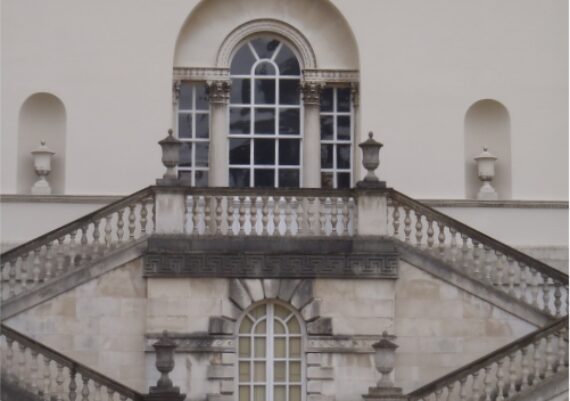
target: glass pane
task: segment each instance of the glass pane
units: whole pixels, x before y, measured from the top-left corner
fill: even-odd
[[[255,181],[255,187],[275,187],[275,178],[274,169],[258,169],[254,171]]]
[[[200,187],[207,187],[208,185],[208,171],[203,171],[199,170],[195,172],[196,176],[195,186]]]
[[[230,71],[232,75],[249,75],[251,71],[251,65],[255,62],[255,58],[251,52],[249,46],[245,43],[238,51],[234,56],[231,64]]]
[[[235,108],[231,107],[230,110],[230,134],[249,134],[251,130],[251,125],[250,123],[251,119],[251,115],[250,108]]]
[[[331,88],[325,88],[321,93],[320,103],[321,109],[321,111],[329,112],[333,111],[333,89]]]
[[[324,140],[332,140],[334,131],[333,132],[334,127],[333,126],[333,116],[322,116],[320,117],[321,129],[321,139]]]
[[[279,170],[279,187],[284,188],[299,188],[300,184],[299,179],[299,170],[286,169],[288,170]]]
[[[243,337],[239,338],[239,356],[242,357],[251,357],[251,342],[250,338],[246,338]],[[240,327],[240,331],[241,333],[241,329]]]
[[[300,104],[300,97],[299,80],[291,79],[281,79],[279,82],[279,103],[289,105],[296,105]]]
[[[321,145],[321,168],[332,168],[333,166],[333,145]]]
[[[230,138],[230,153],[229,164],[250,164],[250,139],[236,138]]]
[[[255,355],[253,355],[257,358],[261,358],[265,357],[266,353],[266,339],[264,338],[254,338]]]
[[[254,379],[256,382],[265,381],[266,379],[266,369],[265,362],[255,362],[254,365]]]
[[[279,112],[279,135],[300,135],[300,109],[281,109]]]
[[[293,362],[293,361],[289,363],[289,381],[292,382],[300,382],[301,380],[301,363],[297,361]]]
[[[275,165],[275,141],[272,139],[254,139],[254,163],[257,165]]]
[[[350,132],[350,117],[348,116],[337,116],[337,138],[340,140],[350,140],[351,135]]]
[[[337,145],[337,167],[340,168],[350,168],[350,145]]]
[[[259,64],[258,64],[255,69],[255,75],[275,75],[276,73],[275,67],[270,63],[268,62],[264,62]]]
[[[284,361],[278,361],[274,362],[274,381],[279,382],[284,382],[286,379],[286,362]]]
[[[196,121],[196,137],[199,138],[208,138],[209,136],[209,115],[204,113],[199,113],[195,115]]]
[[[192,138],[192,115],[190,114],[182,113],[178,115],[178,137],[182,139],[185,138]]]
[[[246,316],[242,321],[239,329],[239,333],[250,333],[253,326],[253,322],[250,319],[250,318]]]
[[[289,390],[289,401],[301,401],[301,386],[291,386]]]
[[[299,338],[290,338],[289,341],[289,357],[296,358],[300,358],[301,354],[301,339]]]
[[[240,386],[239,389],[239,401],[250,401],[250,387],[248,386]]]
[[[198,142],[195,144],[196,148],[196,153],[195,155],[196,161],[195,165],[199,167],[207,167],[208,165],[208,156],[209,144],[207,143],[202,142]]]
[[[182,167],[191,167],[192,165],[192,144],[188,142],[182,142],[179,152],[179,166]]]
[[[249,381],[250,379],[250,363],[248,362],[240,362],[239,365],[239,377],[240,381]]]
[[[279,44],[279,41],[277,40],[265,37],[261,37],[263,38],[258,38],[251,41],[251,45],[252,44],[257,54],[260,59],[269,58],[273,55],[273,53]]]
[[[274,356],[277,358],[282,358],[286,357],[286,339],[284,338],[275,338],[274,341]]]
[[[275,104],[275,99],[276,81],[273,79],[255,79],[254,84],[255,104]]]
[[[287,401],[286,398],[286,391],[285,386],[275,386],[274,389],[274,401]]]
[[[249,169],[229,169],[229,175],[230,187],[250,187],[250,176]]]
[[[350,173],[338,173],[337,176],[337,188],[350,188]]]
[[[351,93],[350,88],[338,88],[337,91],[337,111],[344,112],[349,112],[350,110],[350,101]]]
[[[279,321],[278,320],[274,320],[274,333],[277,334],[286,334],[285,326]]]
[[[255,108],[255,134],[275,134],[275,110],[271,109]]]
[[[193,108],[192,105],[192,84],[185,82],[187,83],[182,83],[180,86],[180,91],[179,95],[178,104],[179,109],[183,109],[188,110]]]
[[[254,401],[265,401],[265,387],[263,386],[255,386],[254,389]]]
[[[253,317],[257,320],[264,317],[266,315],[267,305],[263,304],[255,308],[250,312]]]
[[[274,315],[284,320],[291,314],[291,312],[282,306],[278,305],[275,305],[274,308]]]
[[[321,175],[321,187],[329,189],[334,188],[334,186],[333,173],[328,173],[322,172]]]
[[[256,326],[255,327],[255,333],[258,334],[265,334],[266,332],[266,321],[264,320],[259,322],[258,322]]]
[[[235,104],[251,104],[251,83],[250,79],[233,78],[231,87],[230,96],[230,103]]]
[[[204,84],[197,84],[195,85],[196,91],[196,109],[199,110],[209,110],[208,87]]]
[[[300,326],[298,321],[296,317],[294,317],[289,320],[288,325],[289,332],[292,334],[300,334]]]
[[[283,139],[279,141],[279,165],[281,166],[285,165],[294,166],[298,166],[300,163],[300,141],[296,139]]]
[[[300,76],[300,68],[299,63],[296,57],[290,48],[284,44],[283,44],[278,54],[275,59],[276,64],[278,65],[280,75],[287,75]]]

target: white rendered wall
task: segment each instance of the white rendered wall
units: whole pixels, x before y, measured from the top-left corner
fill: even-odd
[[[361,83],[360,141],[368,130],[374,130],[377,138],[383,142],[381,174],[389,184],[413,196],[427,198],[464,198],[463,140],[465,111],[478,99],[495,99],[505,105],[511,117],[512,195],[514,199],[567,199],[568,189],[568,81],[567,2],[556,0],[519,0],[463,2],[448,0],[385,0],[333,0],[353,32],[358,48]],[[70,194],[125,194],[152,183],[162,172],[157,141],[163,138],[171,122],[171,83],[176,41],[182,26],[196,4],[197,0],[172,0],[166,3],[133,0],[86,2],[66,1],[5,0],[2,5],[3,60],[2,65],[2,193],[16,193],[18,112],[25,99],[35,92],[48,92],[60,98],[67,110],[66,192]],[[211,23],[229,32],[235,28],[232,15],[220,14]],[[281,2],[273,18],[295,22],[287,2]],[[339,22],[323,17],[318,21],[324,29]],[[211,43],[204,37],[204,48],[218,48],[221,43]],[[247,14],[249,2],[238,0]]]

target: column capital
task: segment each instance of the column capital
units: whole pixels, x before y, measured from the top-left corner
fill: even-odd
[[[325,83],[321,81],[301,81],[301,89],[303,101],[305,105],[320,105],[320,98],[321,92],[325,86]]]
[[[229,100],[231,85],[231,80],[211,80],[207,82],[209,90],[209,97],[210,103],[215,104],[228,104]]]

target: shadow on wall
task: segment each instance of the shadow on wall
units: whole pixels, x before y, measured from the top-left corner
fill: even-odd
[[[465,167],[465,184],[466,198],[475,199],[482,184],[477,175],[477,166],[474,159],[483,151],[483,147],[487,147],[492,154],[497,157],[495,168],[495,177],[491,183],[497,192],[499,199],[511,199],[511,150],[510,127],[510,118],[508,110],[500,102],[490,99],[476,101],[467,111],[465,117],[464,145]]]
[[[63,194],[65,181],[65,154],[66,132],[66,112],[63,102],[57,97],[48,93],[37,93],[30,96],[22,105],[19,116],[17,177],[18,185],[18,193],[29,194],[33,185],[38,178],[34,170],[32,151],[39,147],[41,141],[46,141],[47,146],[55,152],[52,162],[52,169],[47,178],[52,188],[52,194]]]

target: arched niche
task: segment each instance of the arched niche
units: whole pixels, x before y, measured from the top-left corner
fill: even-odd
[[[483,147],[487,147],[492,154],[497,157],[495,168],[496,175],[491,183],[497,192],[500,199],[511,199],[511,155],[510,122],[509,112],[503,104],[493,99],[484,99],[476,102],[467,109],[465,120],[465,141],[464,139],[466,197],[474,199],[482,184],[477,175],[477,167],[474,159],[482,152]]]
[[[65,182],[65,156],[66,134],[66,112],[63,102],[57,97],[48,93],[36,93],[27,98],[21,107],[19,115],[18,140],[18,163],[17,176],[19,193],[30,193],[31,188],[38,178],[34,170],[32,152],[40,145],[41,141],[46,141],[47,146],[55,152],[52,162],[52,170],[47,178],[52,188],[52,194],[63,194]]]
[[[249,35],[263,32],[271,33],[284,38],[294,45],[299,53],[304,68],[337,69],[355,70],[359,68],[357,46],[352,32],[345,19],[336,8],[327,0],[287,0],[203,0],[194,9],[183,25],[177,41],[174,60],[174,67],[226,67],[230,58],[232,49]]]

